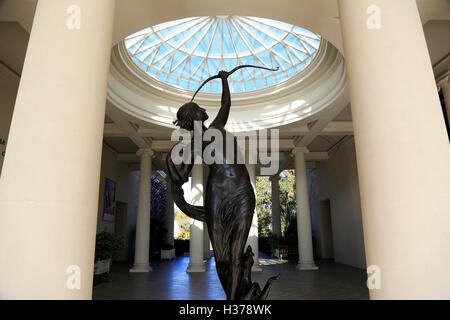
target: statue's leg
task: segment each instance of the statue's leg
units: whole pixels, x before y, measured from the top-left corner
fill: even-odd
[[[231,290],[231,283],[230,278],[231,272],[231,265],[230,261],[222,260],[216,260],[216,268],[218,276],[227,297],[227,301],[228,300],[234,299],[233,298]]]
[[[251,270],[254,263],[253,255],[252,249],[250,245],[248,245],[246,252],[244,255],[243,262],[245,269],[245,270],[247,274],[247,278],[250,283],[252,283],[251,276]]]
[[[252,189],[250,186],[247,193],[241,195],[239,201],[234,208],[234,216],[238,218],[234,220],[233,232],[232,263],[232,287],[231,291],[234,298],[236,300],[244,298],[247,292],[242,292],[248,290],[247,286],[244,284],[243,277],[245,269],[248,269],[248,284],[252,287],[251,278],[251,267],[253,263],[253,254],[250,246],[245,265],[243,259],[246,254],[244,254],[244,248],[246,244],[252,221],[255,207],[255,197]]]
[[[214,257],[217,274],[228,300],[231,300],[230,274],[231,270],[230,248],[229,244],[231,240],[228,233],[220,218],[224,213],[227,207],[222,202],[218,195],[211,193],[207,187],[206,194],[206,198],[207,200],[205,204],[208,214],[206,219],[210,238],[214,253]]]
[[[240,256],[237,252],[238,248],[234,248],[233,251],[232,263],[231,268],[231,296],[233,300],[240,299],[238,295],[239,291],[239,286],[242,280],[244,272],[244,266],[242,263],[241,257]]]
[[[250,228],[250,224],[245,223],[235,226],[234,235],[232,239],[231,257],[232,261],[231,268],[231,296],[235,299],[240,299],[240,286],[242,282],[245,269],[245,267],[243,259],[244,249],[247,239],[248,232]],[[250,275],[251,271],[252,270],[248,270]],[[253,259],[250,255],[250,259],[253,260]],[[246,208],[244,206],[241,210]],[[251,279],[251,275],[249,278]]]
[[[244,267],[242,259],[244,248],[251,225],[255,204],[255,200],[252,187],[248,186],[244,191],[230,194],[227,198],[223,200],[217,208],[213,211],[217,221],[212,233],[215,240],[215,249],[216,267],[222,284],[227,295],[227,299],[239,299],[247,292],[247,287],[243,282]]]
[[[223,233],[218,231],[216,227],[215,229],[213,225],[214,230],[211,234],[212,238],[212,242],[214,253],[214,257],[218,276],[228,300],[232,299],[231,295],[230,286],[230,279],[231,263],[229,246],[225,244],[231,240],[227,239],[223,239]]]

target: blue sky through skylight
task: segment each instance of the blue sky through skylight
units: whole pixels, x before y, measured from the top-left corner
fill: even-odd
[[[266,88],[293,76],[304,69],[310,62],[315,55],[320,45],[320,37],[308,30],[296,26],[273,20],[253,17],[227,16],[208,16],[189,18],[167,22],[139,31],[125,39],[125,45],[135,64],[152,77],[176,87],[195,91],[205,79],[216,74],[221,70],[230,70],[239,65],[248,64],[280,69],[276,72],[252,68],[245,68],[235,72],[229,79],[231,92],[246,92]],[[202,88],[201,92],[220,92],[221,88],[219,80],[210,82]]]

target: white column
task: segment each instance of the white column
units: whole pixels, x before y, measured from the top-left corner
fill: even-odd
[[[277,174],[270,177],[271,184],[271,188],[272,210],[272,233],[277,236],[281,238],[281,218],[280,213],[281,209],[280,205],[279,182],[279,175]]]
[[[443,79],[441,86],[440,84],[444,97],[445,106],[446,108],[447,118],[449,122],[449,126],[450,124],[450,75]]]
[[[450,148],[422,26],[415,0],[339,0],[340,18],[349,84],[355,139],[367,266],[370,271],[370,298],[375,299],[448,299],[450,295],[450,251],[448,247],[450,231]]]
[[[169,178],[167,182],[166,209],[166,219],[165,224],[167,231],[166,239],[166,243],[173,245],[174,245],[174,202],[171,190],[171,183]]]
[[[204,252],[204,223],[195,219],[191,219],[190,232],[190,244],[189,265],[186,271],[189,272],[205,272],[205,268],[203,260]],[[203,204],[203,168],[202,164],[195,164],[192,169],[191,186],[191,204],[199,206]]]
[[[312,240],[311,223],[309,201],[305,157],[305,153],[309,151],[305,148],[294,148],[292,152],[295,156],[295,174],[296,196],[297,223],[299,258],[297,266],[297,270],[316,270],[319,268],[314,264],[313,253]]]
[[[88,0],[77,1],[38,1],[16,102],[0,184],[0,273],[0,298],[5,299],[91,299],[92,288],[100,170],[107,78],[109,67],[115,1],[109,0],[92,1]],[[79,8],[81,24],[79,29],[68,29],[67,22],[71,14],[66,13],[70,4]]]
[[[259,259],[258,226],[258,218],[256,210],[256,206],[253,215],[252,223],[247,241],[244,252],[249,244],[250,245],[254,254],[254,264],[251,271],[258,272],[263,271],[259,263]],[[256,164],[246,164],[247,169],[250,177],[251,183],[255,193],[256,198]]]
[[[140,157],[140,175],[138,197],[138,208],[136,224],[135,256],[133,266],[130,270],[130,272],[146,272],[153,271],[149,264],[150,237],[151,203],[151,161],[153,153],[152,149],[140,149],[137,153]]]

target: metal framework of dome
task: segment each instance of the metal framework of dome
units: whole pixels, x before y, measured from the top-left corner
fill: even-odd
[[[125,39],[125,45],[135,64],[149,75],[158,80],[178,88],[195,91],[205,79],[221,70],[230,70],[238,65],[251,64],[271,68],[279,67],[279,71],[273,72],[260,69],[241,69],[229,78],[231,92],[247,92],[272,86],[285,80],[300,72],[312,61],[320,45],[320,37],[310,31],[300,27],[274,20],[254,17],[228,16],[207,16],[189,18],[167,22],[139,31]],[[202,88],[202,92],[220,92],[221,86],[218,80],[210,82]]]

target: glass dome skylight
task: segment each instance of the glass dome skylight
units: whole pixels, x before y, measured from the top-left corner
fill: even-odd
[[[292,25],[274,20],[252,17],[230,16],[209,16],[189,18],[167,22],[142,30],[126,38],[125,45],[135,64],[152,77],[176,87],[195,91],[206,78],[216,74],[221,70],[230,70],[241,64],[249,64],[273,68],[280,67],[277,73],[261,69],[249,68],[240,69],[229,78],[231,92],[246,92],[269,87],[291,77],[304,69],[314,57],[320,45],[320,37],[308,30]],[[220,80],[214,80],[204,86],[201,92],[221,92]]]

